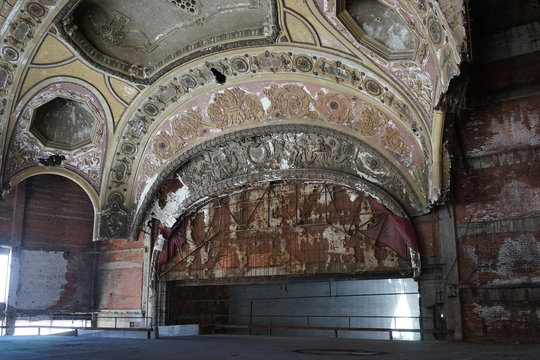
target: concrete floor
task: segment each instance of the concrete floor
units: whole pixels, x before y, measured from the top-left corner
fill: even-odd
[[[496,359],[540,359],[540,345],[530,344],[507,345],[433,342],[416,342],[314,338],[292,338],[278,337],[219,335],[207,335],[155,340],[98,338],[51,336],[0,337],[0,359],[66,359],[75,360],[98,359],[130,360],[143,359],[157,360],[170,359],[258,359],[369,359],[411,359],[418,360],[431,359],[473,360]]]

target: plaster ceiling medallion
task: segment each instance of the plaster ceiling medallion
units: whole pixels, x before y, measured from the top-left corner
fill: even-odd
[[[91,143],[95,137],[99,123],[85,102],[77,101],[61,97],[57,97],[36,108],[32,117],[30,128],[30,132],[46,147],[70,151]]]
[[[382,3],[377,0],[338,0],[336,13],[339,19],[355,37],[359,41],[369,48],[388,60],[392,60],[413,59],[417,50],[419,44],[419,40],[404,19],[393,9]]]
[[[138,2],[136,7],[133,2],[118,0],[83,0],[71,6],[67,6],[59,18],[64,35],[78,47],[86,57],[118,75],[143,83],[150,83],[157,79],[162,73],[183,62],[217,51],[241,46],[262,45],[274,42],[278,31],[275,1],[247,0],[169,0]]]

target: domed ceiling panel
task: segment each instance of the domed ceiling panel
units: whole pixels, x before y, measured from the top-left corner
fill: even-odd
[[[49,81],[35,87],[25,98],[24,106],[20,112],[9,143],[9,156],[3,171],[5,178],[10,179],[24,171],[42,165],[60,167],[71,170],[86,180],[97,191],[100,187],[105,154],[107,149],[107,118],[111,115],[103,105],[96,93],[83,85],[70,82],[53,82]],[[43,161],[52,157],[63,158],[62,164]]]
[[[132,2],[117,0],[84,0],[63,15],[61,27],[70,40],[90,59],[118,74],[140,82],[151,82],[158,77],[161,71],[188,60],[211,52],[233,47],[271,43],[277,34],[276,28],[275,1],[245,0],[222,0],[218,1],[202,0],[158,0],[136,5]]]
[[[343,0],[338,2],[337,14],[340,19],[355,36],[360,41],[364,43],[370,48],[378,52],[384,57],[388,59],[410,59],[414,57],[419,41],[417,37],[402,17],[393,9],[383,4],[377,0],[364,0],[360,1],[352,0]]]
[[[85,103],[60,97],[58,97],[42,105],[36,109],[31,123],[30,130],[45,146],[58,149],[71,150],[78,148],[91,142],[94,136],[97,121],[91,111]]]

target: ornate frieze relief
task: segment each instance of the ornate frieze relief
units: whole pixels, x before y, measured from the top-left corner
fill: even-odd
[[[301,181],[307,179],[342,184],[364,191],[380,201],[398,215],[405,216],[422,212],[425,205],[424,200],[415,191],[413,186],[401,172],[399,168],[374,148],[352,136],[333,130],[314,126],[277,124],[264,127],[240,131],[210,140],[191,149],[171,161],[144,196],[133,219],[131,236],[136,238],[138,229],[148,210],[153,213],[170,227],[180,215],[205,199],[225,193],[227,189],[266,180],[288,179]],[[155,199],[162,182],[170,177],[178,178],[182,183],[181,195],[170,209],[160,207]]]
[[[202,99],[197,100],[199,107],[195,108],[187,105],[185,110],[162,123],[142,157],[136,174],[133,192],[133,202],[137,202],[143,189],[148,183],[172,157],[177,156],[192,143],[238,125],[268,123],[273,121],[294,120],[309,121],[312,125],[321,122],[342,126],[344,131],[350,131],[365,138],[364,141],[378,145],[387,150],[385,156],[401,165],[411,177],[415,176],[415,167],[424,168],[428,166],[428,159],[414,138],[392,120],[377,107],[348,94],[307,84],[314,96],[309,93],[306,88],[297,84],[269,82],[257,84],[262,87],[255,94],[249,92],[249,86],[241,88],[237,87],[227,89],[212,96],[208,94],[209,100],[208,106]],[[427,186],[427,178],[421,175],[417,180],[419,189]],[[392,132],[390,136],[384,131],[388,127]],[[264,112],[263,101],[268,105]]]

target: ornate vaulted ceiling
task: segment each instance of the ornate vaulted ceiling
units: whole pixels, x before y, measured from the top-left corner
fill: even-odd
[[[29,176],[42,173],[62,174],[76,181],[87,191],[95,207],[95,238],[137,237],[141,225],[151,213],[168,226],[209,199],[231,193],[240,186],[273,180],[318,181],[338,184],[361,191],[373,197],[400,216],[413,216],[426,212],[439,197],[443,186],[442,128],[445,115],[435,109],[451,78],[458,73],[460,39],[456,25],[448,24],[438,2],[425,0],[301,1],[246,1],[164,0],[129,2],[121,1],[11,0],[1,2],[2,44],[0,51],[1,178],[4,192]],[[169,205],[160,204],[157,197],[167,179],[176,179],[183,185],[168,192]],[[39,161],[53,156],[62,160],[55,162]]]

